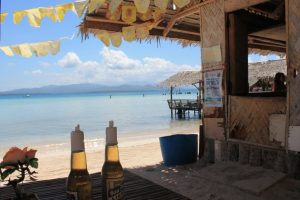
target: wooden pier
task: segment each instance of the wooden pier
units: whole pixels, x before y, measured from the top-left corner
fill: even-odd
[[[202,106],[200,102],[196,100],[188,99],[172,99],[167,100],[169,107],[171,110],[171,117],[173,117],[175,113],[175,117],[181,118],[185,118],[190,116],[190,112],[193,112],[195,117],[196,113],[200,119],[201,117],[201,110]]]

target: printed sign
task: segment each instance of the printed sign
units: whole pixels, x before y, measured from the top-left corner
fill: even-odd
[[[221,70],[217,70],[215,71],[209,71],[204,73],[204,102],[206,107],[223,107],[222,100],[222,95],[223,97],[222,90],[222,85],[223,71]]]

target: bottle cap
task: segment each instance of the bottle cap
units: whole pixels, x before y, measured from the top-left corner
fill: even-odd
[[[80,125],[78,125],[75,127],[75,131],[72,131],[71,134],[71,150],[72,152],[77,151],[83,151],[85,150],[84,141],[84,134],[80,129]]]
[[[106,144],[109,145],[114,145],[118,144],[117,139],[117,127],[114,127],[114,123],[113,121],[109,121],[109,127],[106,128]]]

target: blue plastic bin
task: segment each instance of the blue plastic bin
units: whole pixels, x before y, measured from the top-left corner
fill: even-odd
[[[186,164],[191,163],[197,161],[198,147],[198,135],[196,134],[177,134],[175,135],[167,136],[159,138],[162,155],[165,167],[166,166],[173,166]]]

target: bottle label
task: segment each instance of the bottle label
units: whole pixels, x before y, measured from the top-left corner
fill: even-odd
[[[77,192],[67,191],[67,199],[70,200],[78,200],[78,196]]]
[[[123,183],[123,176],[122,178],[112,179],[108,179],[107,178],[106,183],[107,199],[110,200],[119,200],[123,199],[123,195],[121,189],[121,187]]]

